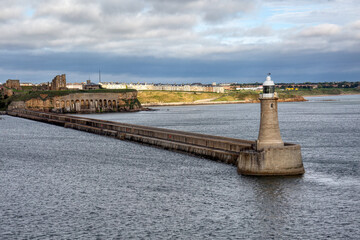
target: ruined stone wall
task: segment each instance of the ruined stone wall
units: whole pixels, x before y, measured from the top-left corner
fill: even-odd
[[[21,89],[20,84],[20,80],[14,80],[8,79],[6,82],[5,86],[9,88],[20,90]]]
[[[51,90],[62,90],[66,89],[66,75],[64,74],[60,75],[57,75],[52,81],[51,86]]]
[[[30,109],[44,111],[49,111],[61,113],[84,113],[107,112],[132,111],[141,109],[141,105],[137,98],[137,92],[127,92],[125,93],[78,93],[70,94],[63,96],[50,97],[46,94],[39,95],[40,97],[31,99],[26,102],[26,109]]]

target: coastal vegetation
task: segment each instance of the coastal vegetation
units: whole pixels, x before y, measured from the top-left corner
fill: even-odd
[[[189,92],[167,91],[155,91],[147,90],[147,91],[138,91],[138,98],[141,103],[150,105],[178,103],[191,104],[211,103],[230,102],[258,102],[259,91],[247,90],[238,90],[228,91],[224,93],[202,92]],[[356,94],[360,94],[360,88],[316,88],[314,89],[286,90],[282,89],[277,89],[279,101],[305,101],[304,97],[309,96],[336,95]]]
[[[281,93],[291,94],[299,96],[312,96],[331,95],[339,95],[356,94],[360,94],[360,88],[316,88],[314,89],[300,89],[296,91],[278,91]]]
[[[231,91],[223,93],[203,92],[187,92],[165,91],[138,91],[138,97],[139,101],[143,104],[150,104],[154,105],[158,104],[181,103],[208,103],[231,102],[254,102],[258,101],[259,93],[258,91],[244,90],[238,91]],[[290,99],[294,99],[303,100],[297,96],[292,93],[285,92],[283,93],[279,93],[279,99],[283,100]]]
[[[139,101],[143,104],[154,103],[162,103],[185,102],[195,102],[200,100],[209,99],[215,99],[222,96],[224,94],[219,93],[205,92],[191,92],[169,91],[155,91],[147,90],[145,91],[138,91],[138,97]]]

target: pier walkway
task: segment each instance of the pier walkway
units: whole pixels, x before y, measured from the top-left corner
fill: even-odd
[[[170,150],[188,153],[226,163],[236,165],[240,152],[247,150],[251,152],[254,147],[255,141],[251,141],[231,138],[194,133],[137,125],[89,118],[74,116],[63,114],[49,113],[26,110],[16,110],[12,111],[7,111],[9,115],[43,122],[92,133],[108,136],[119,139],[142,143]]]

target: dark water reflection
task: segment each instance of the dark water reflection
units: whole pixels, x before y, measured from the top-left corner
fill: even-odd
[[[359,148],[360,136],[359,132],[360,96],[331,97],[334,101],[324,101],[328,98],[312,98],[310,102],[279,104],[280,125],[284,141],[301,143],[306,173],[303,177],[248,177],[237,175],[235,167],[207,160],[141,145],[31,121],[7,116],[0,123],[0,239],[126,239],[130,238],[145,239],[332,239],[357,239],[360,233],[360,191]],[[249,139],[257,138],[259,107],[254,104],[241,105],[201,106],[161,108],[157,111],[125,114],[85,115],[89,117],[204,133]]]

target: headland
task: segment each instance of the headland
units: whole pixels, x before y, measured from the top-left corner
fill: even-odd
[[[226,104],[236,104],[255,103],[259,103],[258,95],[259,93],[258,91],[246,90],[242,90],[238,91],[231,91],[223,93],[205,92],[192,92],[170,91],[138,91],[138,98],[141,103],[143,107],[162,106],[170,106],[193,105],[203,105]],[[304,97],[289,93],[279,93],[279,102],[296,102],[307,101]]]

